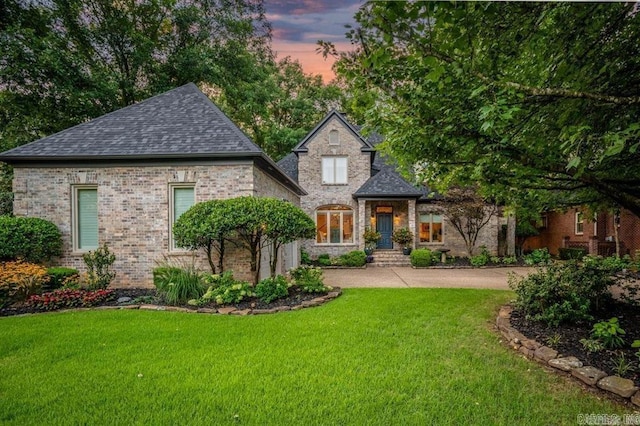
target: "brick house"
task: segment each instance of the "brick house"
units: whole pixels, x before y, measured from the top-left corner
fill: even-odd
[[[274,197],[287,200],[299,206],[304,190],[288,176],[193,84],[183,86],[1,154],[0,160],[14,166],[14,213],[18,216],[31,216],[47,219],[58,226],[63,236],[63,254],[59,260],[62,265],[83,269],[82,254],[106,242],[116,257],[116,284],[122,286],[152,286],[152,269],[164,258],[189,261],[193,254],[177,247],[172,240],[172,226],[177,217],[194,203],[212,199],[223,199],[245,195]],[[225,256],[228,269],[233,269],[239,278],[250,279],[248,256],[231,248]],[[279,271],[298,265],[298,251],[296,243],[285,248]],[[263,259],[262,277],[268,275],[267,259]],[[195,261],[206,266],[204,258],[199,254]]]
[[[378,134],[367,139],[359,133],[359,129],[347,121],[342,114],[332,111],[297,145],[291,153],[278,162],[279,166],[308,193],[301,197],[301,208],[315,220],[317,228],[316,239],[303,241],[303,248],[313,257],[326,253],[337,255],[364,248],[363,234],[367,226],[378,231],[383,235],[377,246],[377,250],[402,250],[391,239],[392,230],[407,226],[414,234],[413,248],[448,249],[452,255],[466,256],[464,240],[452,227],[435,202],[439,197],[423,187],[414,186],[401,177],[393,163],[376,151],[376,145],[382,140]],[[485,245],[490,252],[496,254],[499,250],[499,238],[501,227],[507,221],[495,214],[479,236],[477,246]]]
[[[634,256],[640,248],[640,218],[627,210],[623,209],[617,214],[610,212],[597,213],[594,217],[582,209],[577,208],[564,212],[548,212],[543,215],[539,228],[540,234],[526,239],[523,249],[528,250],[545,247],[554,255],[558,254],[560,248],[568,247],[583,248],[590,254],[596,254],[604,256],[610,256],[616,254],[615,241],[615,233],[617,227],[621,255],[629,254]]]

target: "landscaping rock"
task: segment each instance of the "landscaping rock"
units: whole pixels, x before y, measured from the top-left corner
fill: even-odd
[[[317,297],[319,298],[312,299],[311,302],[314,302],[318,304],[318,305],[323,303],[325,302],[325,298],[323,297]]]
[[[235,310],[230,313],[232,315],[246,316],[247,315],[253,311],[250,309],[246,309],[242,310]]]
[[[140,305],[139,309],[146,310],[154,310],[161,311],[166,310],[166,307],[165,306],[161,306],[148,304],[143,304],[141,305]]]
[[[640,391],[637,391],[631,398],[631,402],[637,406],[640,407]]]
[[[328,297],[332,299],[338,297],[341,293],[341,291],[332,291],[327,294]]]
[[[498,317],[496,321],[496,325],[499,330],[503,332],[508,332],[510,329],[510,322],[508,318],[506,318]]]
[[[522,346],[517,350],[529,358],[532,358],[535,351],[524,346]]]
[[[302,305],[297,305],[290,308],[292,309],[289,309],[293,311],[295,310],[299,310],[305,307]]]
[[[321,303],[319,303],[315,301],[317,299],[312,299],[314,300],[304,301],[301,303],[302,307],[312,307],[317,306]]]
[[[602,378],[606,377],[606,373],[593,367],[589,366],[585,366],[571,370],[571,374],[575,377],[581,380],[585,383],[591,386],[595,385]]]
[[[131,302],[133,299],[130,297],[121,297],[117,299],[117,303],[119,304],[123,304]]]
[[[569,357],[559,358],[548,360],[548,364],[553,367],[568,372],[576,368],[579,368],[583,366],[583,363],[576,357],[571,356]]]
[[[635,394],[638,389],[634,384],[632,380],[622,378],[618,376],[609,376],[600,380],[597,384],[598,387],[626,398],[628,398]]]
[[[280,306],[275,308],[276,312],[289,311],[293,309],[289,306]]]
[[[509,319],[513,310],[514,309],[510,306],[502,306],[500,310],[498,316],[502,318],[506,318]]]
[[[222,307],[224,308],[220,308],[216,311],[221,314],[229,314],[237,310],[235,307]]]
[[[558,352],[551,348],[545,346],[541,346],[535,350],[534,353],[534,357],[539,360],[547,362],[552,359],[556,358],[558,356]]]
[[[278,311],[274,308],[270,309],[254,309],[252,310],[252,314],[257,315],[264,314],[268,314],[277,312]]]
[[[525,339],[521,341],[522,346],[523,346],[530,350],[534,351],[540,347],[541,345],[537,342],[535,340]]]
[[[134,304],[135,305],[131,305],[119,306],[120,309],[139,309],[140,307],[140,305]]]
[[[199,313],[205,313],[212,314],[217,312],[217,310],[212,308],[205,308],[201,307],[197,309],[198,314]]]

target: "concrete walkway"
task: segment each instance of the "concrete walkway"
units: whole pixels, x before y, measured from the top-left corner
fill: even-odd
[[[369,267],[365,269],[324,269],[324,280],[327,285],[345,288],[367,287],[402,288],[418,287],[425,288],[474,288],[508,290],[508,276],[510,272],[523,276],[536,270],[535,268],[521,267],[489,268],[444,269],[416,269],[409,267]]]

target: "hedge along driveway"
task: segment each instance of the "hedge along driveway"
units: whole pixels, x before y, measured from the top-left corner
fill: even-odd
[[[508,349],[492,329],[498,307],[513,297],[511,292],[452,289],[346,289],[341,297],[318,308],[267,315],[241,317],[145,311],[83,311],[0,318],[0,424],[343,424],[505,424],[530,424],[541,419],[550,424],[574,424],[580,413],[625,413],[624,408],[587,394],[563,377],[548,373]]]
[[[508,275],[512,273],[520,276],[524,276],[537,269],[529,267],[474,268],[449,269],[445,268],[422,268],[400,267],[368,267],[364,269],[327,269],[323,271],[326,284],[346,288],[378,287],[395,288],[417,287],[424,288],[464,288],[508,290]]]

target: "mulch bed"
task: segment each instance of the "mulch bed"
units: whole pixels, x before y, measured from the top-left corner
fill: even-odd
[[[309,301],[323,295],[316,293],[307,293],[302,291],[297,287],[291,287],[289,290],[289,296],[285,298],[279,299],[267,304],[254,297],[248,298],[237,304],[218,305],[214,302],[203,306],[179,305],[177,306],[194,310],[201,308],[211,308],[234,307],[239,310],[252,309],[270,309],[285,306],[293,307],[301,304],[305,301]],[[134,304],[150,304],[162,306],[167,306],[169,305],[158,296],[155,289],[145,288],[115,288],[113,296],[110,300],[98,306],[124,306]],[[0,316],[6,316],[44,312],[27,306],[21,303],[19,303],[0,309]],[[132,300],[122,303],[117,303],[118,299],[126,297]]]
[[[629,347],[634,340],[640,340],[640,307],[618,301],[614,301],[594,314],[594,321],[575,325],[561,325],[557,327],[549,327],[542,323],[526,320],[522,313],[514,310],[511,315],[511,325],[527,337],[556,350],[564,356],[574,356],[589,365],[606,372],[611,375],[617,375],[632,380],[636,383],[640,382],[640,361],[636,354],[638,350]],[[599,352],[588,353],[579,341],[584,338],[589,339],[593,323],[608,320],[613,317],[617,317],[621,328],[627,333],[623,336],[626,344],[624,349],[609,350],[605,349]],[[622,355],[627,362],[632,364],[632,368],[623,375],[616,368],[616,364]],[[559,336],[559,341],[554,344],[550,343]]]

